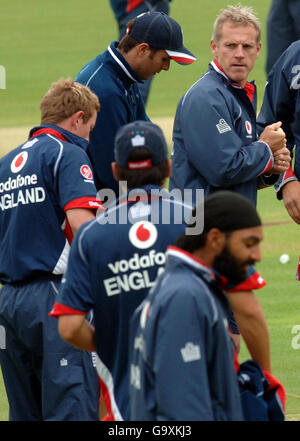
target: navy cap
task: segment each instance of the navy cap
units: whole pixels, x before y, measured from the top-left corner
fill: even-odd
[[[114,151],[115,155],[115,160],[118,165],[124,168],[131,169],[143,169],[152,167],[154,165],[160,164],[168,159],[168,150],[166,141],[163,133],[159,126],[147,121],[136,121],[121,127],[118,131],[115,138],[115,147]],[[138,148],[147,149],[151,154],[151,159],[147,159],[140,161],[128,161],[128,158],[132,150],[137,149]]]
[[[174,59],[177,63],[186,65],[194,62],[196,58],[193,54],[184,47],[182,30],[179,24],[173,19],[166,14],[161,12],[154,11],[150,12],[146,12],[137,16],[135,19],[131,29],[127,29],[127,34],[140,43],[146,43],[155,48],[165,50],[172,59]]]

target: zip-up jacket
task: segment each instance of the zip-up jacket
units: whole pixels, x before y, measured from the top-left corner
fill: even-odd
[[[294,180],[300,180],[300,156],[299,152],[300,144],[300,96],[299,92],[300,86],[300,40],[291,44],[275,64],[268,76],[265,90],[263,103],[257,121],[259,130],[262,131],[265,126],[277,121],[282,121],[282,126],[287,138],[287,146],[291,152],[295,154],[294,170],[291,164],[289,169],[280,176],[280,180],[277,182],[275,187],[278,199],[282,199],[281,188],[288,182]]]
[[[118,196],[118,184],[113,177],[111,168],[111,164],[114,160],[114,141],[116,133],[121,126],[136,120],[149,120],[146,114],[143,102],[138,88],[137,83],[142,81],[136,73],[131,68],[119,51],[116,49],[118,42],[113,42],[104,53],[99,55],[85,66],[79,73],[76,78],[77,81],[89,87],[98,97],[100,102],[101,108],[97,118],[95,127],[91,133],[87,152],[91,160],[95,176],[95,182],[97,190],[104,188],[111,188]]]
[[[243,88],[230,80],[214,60],[210,65],[208,70],[188,91],[179,102],[176,114],[173,133],[172,172],[170,180],[170,189],[177,188],[182,190],[186,188],[195,189],[204,189],[205,196],[219,189],[225,189],[237,192],[246,197],[256,205],[258,188],[267,185],[261,177],[273,167],[273,156],[270,147],[265,143],[257,140],[256,125],[256,89],[254,83],[247,83]]]
[[[168,247],[166,270],[159,278],[155,287],[135,312],[131,321],[130,350],[130,366],[131,420],[177,420],[182,421],[203,420],[243,420],[237,377],[234,368],[232,343],[228,330],[228,317],[230,310],[225,294],[218,287],[215,276],[211,268],[190,254],[176,247]]]

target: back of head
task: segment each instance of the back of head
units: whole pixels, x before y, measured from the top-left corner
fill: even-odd
[[[117,133],[115,139],[115,159],[118,169],[119,181],[127,181],[128,188],[131,188],[149,184],[162,185],[164,180],[167,176],[169,171],[168,164],[168,150],[166,141],[163,133],[159,126],[147,121],[135,121],[120,128]]]
[[[203,232],[198,235],[184,235],[179,238],[176,245],[190,253],[205,246],[206,235],[212,228],[216,228],[225,233],[231,233],[238,230],[260,226],[262,223],[255,207],[248,199],[241,195],[230,191],[222,190],[211,194],[205,198],[203,203],[194,208],[192,215],[194,220],[200,213],[204,213],[204,225]]]
[[[41,113],[41,124],[58,124],[65,120],[78,111],[83,111],[83,121],[86,123],[92,116],[95,110],[98,112],[100,108],[99,98],[87,87],[79,83],[73,81],[71,77],[66,79],[61,79],[51,85],[51,87],[41,101],[40,105]]]
[[[257,43],[259,43],[261,39],[261,27],[260,22],[256,15],[251,7],[239,5],[233,6],[229,5],[226,9],[221,10],[220,14],[216,18],[213,28],[212,40],[216,42],[220,40],[222,33],[222,27],[225,22],[230,22],[235,25],[252,26],[256,29],[257,33]]]

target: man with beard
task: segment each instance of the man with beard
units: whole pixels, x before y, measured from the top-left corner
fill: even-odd
[[[262,224],[255,208],[245,197],[229,191],[220,191],[209,195],[193,215],[198,214],[204,209],[204,231],[197,235],[184,234],[177,240],[176,245],[168,247],[166,271],[158,278],[156,285],[135,312],[131,321],[130,365],[131,377],[131,420],[243,420],[243,414],[238,384],[233,361],[233,346],[228,327],[230,308],[225,292],[221,289],[223,276],[231,283],[240,283],[245,277],[247,267],[261,260],[260,242],[263,238]]]

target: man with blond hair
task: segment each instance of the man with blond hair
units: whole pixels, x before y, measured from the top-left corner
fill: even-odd
[[[82,224],[94,218],[94,210],[102,206],[97,200],[90,163],[85,151],[89,138],[89,133],[93,129],[100,106],[98,98],[87,88],[69,78],[60,80],[53,84],[40,103],[41,115],[41,125],[32,129],[26,142],[0,159],[0,281],[3,286],[0,293],[0,361],[9,404],[9,420],[14,421],[69,420],[98,420],[98,410],[99,395],[98,380],[91,353],[80,351],[63,342],[58,333],[56,320],[48,316],[56,297],[62,276],[66,270],[70,246],[73,236]]]
[[[259,21],[251,8],[239,5],[228,7],[221,11],[214,24],[213,33],[210,45],[214,58],[205,74],[187,91],[178,104],[173,133],[172,171],[170,181],[170,189],[204,189],[205,195],[221,190],[229,190],[247,197],[255,207],[257,199],[257,189],[272,183],[277,179],[277,175],[289,168],[290,156],[286,146],[285,135],[281,128],[281,121],[267,126],[258,140],[256,132],[256,90],[254,82],[248,82],[248,76],[253,68],[261,50],[261,29]],[[252,290],[260,288],[266,284],[258,273],[250,265],[246,280],[237,286],[225,285],[238,325],[253,359],[260,363],[263,369],[271,371],[269,335],[263,312]],[[239,347],[239,332],[233,320],[232,325],[233,337]]]

